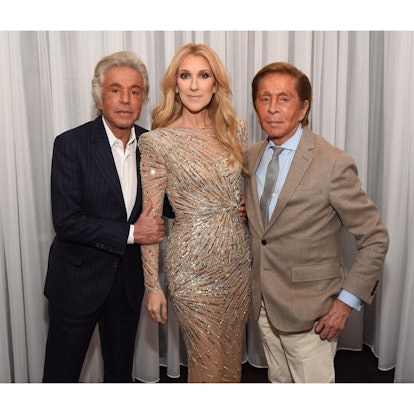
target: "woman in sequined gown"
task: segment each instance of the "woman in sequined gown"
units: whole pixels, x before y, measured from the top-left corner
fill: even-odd
[[[162,85],[163,100],[152,112],[153,130],[140,136],[141,170],[144,204],[152,203],[154,215],[160,215],[165,191],[168,196],[176,217],[168,238],[165,261],[166,283],[169,297],[183,335],[188,359],[188,382],[240,382],[242,351],[251,294],[249,236],[239,212],[241,194],[243,157],[247,144],[246,123],[236,116],[230,102],[231,91],[226,73],[216,53],[206,45],[187,44],[178,51],[167,70]],[[167,316],[167,302],[158,277],[159,245],[147,245],[142,248],[146,292],[145,301],[147,313],[155,321],[165,323]]]

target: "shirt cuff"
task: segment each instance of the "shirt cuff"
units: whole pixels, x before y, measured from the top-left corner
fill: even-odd
[[[343,289],[342,289],[338,297],[339,301],[340,300],[349,306],[350,306],[356,310],[359,311],[361,310],[363,303],[359,298],[347,291]]]
[[[134,225],[130,225],[130,229],[127,241],[127,244],[134,244]]]

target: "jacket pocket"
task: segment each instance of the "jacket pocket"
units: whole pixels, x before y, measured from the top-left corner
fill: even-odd
[[[65,245],[54,243],[50,253],[51,257],[55,259],[74,266],[80,266],[84,262],[83,257],[83,253],[78,246],[67,243],[63,244]]]
[[[295,265],[291,267],[292,278],[292,282],[296,283],[305,282],[319,281],[333,279],[342,277],[343,272],[342,267],[337,261],[332,262],[322,263],[317,264],[307,265]]]
[[[292,198],[305,198],[313,196],[317,196],[321,194],[322,194],[322,189],[318,187],[314,187],[316,188],[298,189],[296,189],[292,195]]]

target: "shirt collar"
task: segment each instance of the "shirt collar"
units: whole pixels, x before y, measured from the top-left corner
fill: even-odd
[[[303,129],[302,124],[300,123],[296,131],[292,137],[288,139],[285,143],[280,146],[284,148],[294,151],[296,151],[300,141],[302,135]],[[266,149],[270,148],[276,145],[268,138],[268,144]]]
[[[106,122],[104,117],[102,116],[103,123],[105,128],[110,146],[112,148],[114,144],[121,141],[117,138],[115,136],[110,129]],[[135,130],[134,126],[132,126],[130,134],[130,138],[128,142],[128,145],[135,142],[136,140]]]

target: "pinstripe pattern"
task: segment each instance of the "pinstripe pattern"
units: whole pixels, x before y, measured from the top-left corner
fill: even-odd
[[[57,137],[54,144],[51,182],[52,214],[56,235],[50,250],[48,268],[45,286],[45,295],[49,300],[63,309],[80,314],[86,314],[95,310],[105,299],[112,285],[116,272],[120,271],[124,272],[127,293],[131,307],[135,310],[139,308],[143,290],[143,279],[140,249],[139,245],[126,245],[130,225],[135,222],[141,213],[141,188],[139,184],[136,202],[128,222],[120,184],[102,120],[99,116],[94,120],[64,133]],[[146,130],[138,126],[135,126],[137,138]],[[140,163],[139,154],[137,150],[137,167]],[[138,170],[138,178],[137,182],[141,183]]]

